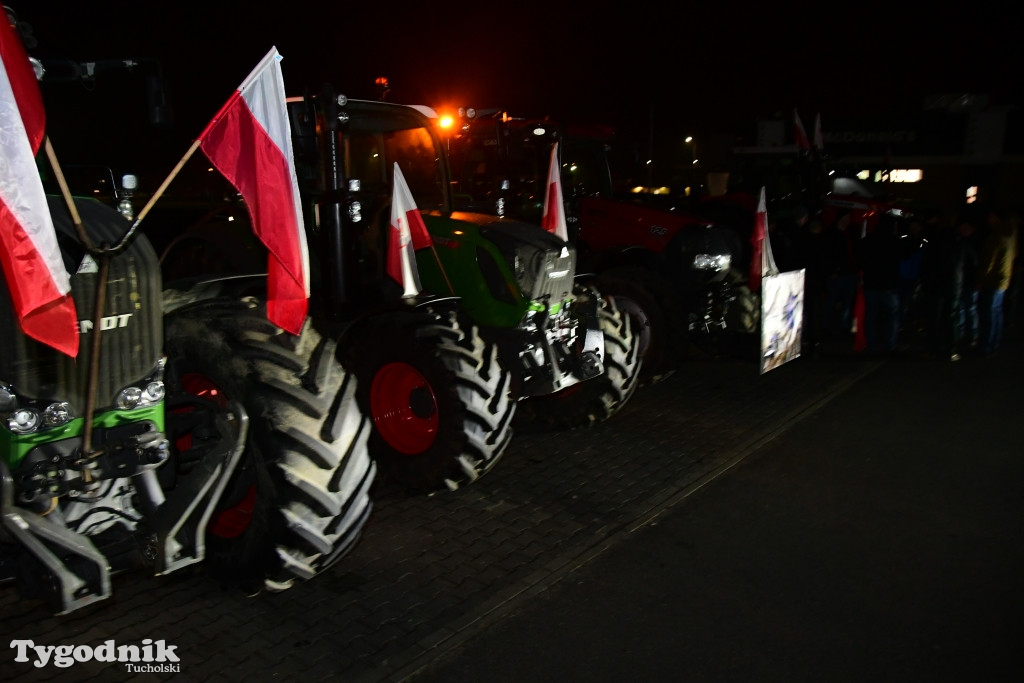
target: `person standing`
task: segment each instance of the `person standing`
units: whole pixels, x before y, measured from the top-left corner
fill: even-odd
[[[1024,262],[1020,249],[1020,224],[1021,210],[1017,206],[1008,211],[1005,219],[1010,225],[1010,230],[1017,235],[1017,249],[1010,286],[1006,293],[1004,303],[1004,339],[1014,338],[1020,342],[1022,329],[1021,312],[1022,280],[1024,280]]]
[[[865,333],[867,344],[866,349],[869,355],[887,355],[896,349],[899,324],[899,305],[898,290],[901,260],[903,256],[896,218],[887,214],[881,218],[876,228],[859,242],[858,261],[862,271],[865,305]]]
[[[849,338],[852,320],[852,311],[857,288],[857,272],[854,255],[856,241],[852,224],[852,214],[848,211],[843,211],[832,224],[826,226],[822,239],[823,243],[826,293],[823,314],[824,333],[831,338],[845,340]]]
[[[984,355],[992,354],[997,350],[1002,338],[1004,323],[1004,299],[1012,278],[1017,251],[1018,236],[1016,226],[1006,215],[1005,219],[991,212],[987,218],[988,233],[983,240],[978,269],[979,351]]]
[[[962,270],[961,287],[956,310],[959,340],[963,350],[967,351],[976,347],[979,339],[979,318],[978,299],[979,237],[982,226],[980,217],[968,213],[961,218],[957,227],[959,252]]]
[[[912,336],[918,321],[919,294],[920,280],[920,269],[923,256],[924,238],[924,218],[915,215],[908,221],[906,233],[902,235],[904,257],[900,263],[900,274],[898,291],[900,312],[899,317],[900,330],[907,336]]]
[[[817,357],[822,339],[825,322],[823,318],[827,288],[827,261],[825,251],[825,240],[820,220],[816,216],[811,218],[804,224],[804,229],[795,242],[796,268],[803,268],[805,272],[804,322],[802,344],[811,358]]]
[[[926,242],[923,252],[920,273],[922,304],[924,311],[926,338],[926,357],[948,360],[959,360],[961,297],[966,288],[964,284],[964,266],[966,251],[962,219],[947,218],[943,217],[929,224],[926,230]]]

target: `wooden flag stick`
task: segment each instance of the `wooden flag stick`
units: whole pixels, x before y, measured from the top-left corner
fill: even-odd
[[[86,247],[91,248],[92,244],[82,225],[81,219],[62,170],[57,158],[49,137],[45,135],[44,142],[46,154],[58,183],[62,195],[67,205],[73,221],[76,231]]]
[[[454,288],[444,268],[434,245],[431,240],[430,248],[441,273],[444,278],[450,292],[453,296],[455,293]]]
[[[192,144],[185,154],[150,198],[148,202],[138,214],[132,227],[132,231],[141,222],[177,175],[178,175],[185,164],[194,154],[201,144],[201,138],[197,138]]]
[[[63,197],[68,207],[76,231],[85,248],[99,259],[95,294],[93,320],[100,321],[105,313],[106,286],[109,270],[109,252],[97,249],[86,232],[62,170],[48,136],[44,143],[47,156],[55,175]],[[100,360],[101,325],[96,325],[91,341],[91,347],[85,391],[84,419],[81,454],[84,461],[91,461],[93,457],[92,442],[93,427]],[[83,479],[86,485],[91,485],[93,481],[91,467],[84,467],[82,471]]]
[[[201,139],[196,139],[181,159],[172,170],[136,217],[131,227],[120,240],[118,244],[110,249],[111,253],[117,253],[123,250],[130,242],[141,222],[180,172],[185,164],[194,154],[201,144]],[[95,253],[96,249],[82,226],[81,219],[62,170],[58,162],[48,135],[45,139],[46,153],[52,167],[62,194],[67,205],[77,232],[88,250]]]

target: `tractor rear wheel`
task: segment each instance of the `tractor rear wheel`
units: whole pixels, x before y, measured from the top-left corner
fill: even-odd
[[[461,322],[455,312],[427,309],[383,315],[356,332],[346,354],[346,365],[359,376],[359,401],[375,427],[369,441],[370,453],[392,480],[416,492],[457,489],[478,479],[495,465],[511,439],[511,423],[517,405],[510,394],[511,374],[499,363],[497,346],[482,339],[475,325]]]
[[[207,564],[218,577],[240,582],[248,591],[289,589],[296,579],[309,579],[339,560],[356,543],[372,508],[369,492],[377,470],[367,451],[370,424],[357,405],[355,376],[345,372],[335,356],[335,342],[321,337],[308,322],[297,337],[267,321],[264,306],[252,298],[241,301],[220,299],[188,306],[173,313],[165,321],[169,392],[168,431],[181,470],[200,454],[211,426],[196,416],[204,406],[223,407],[229,398],[241,402],[251,419],[244,454],[207,527]]]

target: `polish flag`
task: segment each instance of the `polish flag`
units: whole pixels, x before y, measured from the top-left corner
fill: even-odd
[[[431,247],[433,243],[407,183],[397,163],[395,163],[388,249],[386,270],[388,275],[403,287],[403,297],[414,297],[422,291],[415,255],[415,250]]]
[[[5,16],[0,21],[0,124],[0,232],[0,258],[11,299],[22,329],[26,335],[72,357],[78,354],[79,336],[75,306],[70,294],[70,279],[65,269],[35,159],[45,134],[45,116],[42,99],[31,64],[15,30]]]
[[[800,148],[802,150],[809,151],[811,148],[811,143],[798,113],[796,109],[794,109],[794,135],[796,143]]]
[[[752,253],[749,271],[749,289],[753,292],[760,291],[762,276],[777,273],[777,268],[771,250],[767,224],[766,197],[765,188],[762,187],[756,216],[754,230],[751,237]]]
[[[247,205],[254,231],[268,250],[268,289],[267,318],[292,334],[300,333],[308,311],[309,285],[309,259],[295,168],[283,78],[280,66],[281,57],[275,46],[243,82],[198,138],[203,151],[214,165],[242,195]]]
[[[560,170],[558,162],[558,143],[556,142],[552,148],[547,181],[547,189],[541,222],[541,227],[557,236],[564,241],[568,241],[567,227],[560,176]]]

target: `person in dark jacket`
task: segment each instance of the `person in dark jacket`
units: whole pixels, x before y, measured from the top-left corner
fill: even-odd
[[[979,338],[978,277],[980,242],[980,229],[978,217],[970,213],[964,213],[958,221],[957,230],[959,237],[958,249],[961,257],[963,270],[957,315],[959,341],[961,353],[976,346]]]
[[[896,348],[899,326],[899,302],[898,291],[900,275],[900,263],[904,255],[895,217],[887,214],[880,219],[877,227],[858,243],[858,261],[862,274],[865,308],[864,329],[868,355],[883,355],[893,352]]]
[[[857,238],[850,211],[843,211],[834,222],[826,226],[823,232],[822,241],[826,293],[823,314],[824,335],[837,339],[847,339],[851,330],[853,306],[857,288],[857,270],[854,253]]]
[[[899,298],[900,312],[900,329],[909,335],[913,333],[919,322],[919,307],[920,265],[923,257],[925,217],[914,215],[908,222],[906,232],[900,236],[904,246],[903,250],[905,255],[900,264]]]
[[[818,354],[827,322],[824,318],[827,292],[828,264],[825,239],[821,222],[817,216],[812,216],[806,223],[794,244],[795,268],[805,270],[804,320],[802,346],[810,357],[814,357]]]
[[[922,258],[920,274],[922,300],[926,323],[927,357],[959,361],[962,332],[960,321],[965,286],[965,275],[973,259],[969,239],[974,223],[962,216],[955,221],[944,219],[927,226],[927,241]]]

